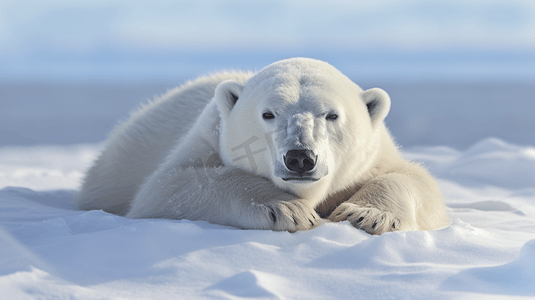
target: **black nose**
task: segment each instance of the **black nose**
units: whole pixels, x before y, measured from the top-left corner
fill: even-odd
[[[317,159],[317,157],[312,150],[290,150],[284,157],[284,161],[287,168],[291,171],[298,172],[300,173],[309,171],[314,169]]]

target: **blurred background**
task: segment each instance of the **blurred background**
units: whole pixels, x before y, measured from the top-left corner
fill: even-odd
[[[42,1],[0,0],[0,146],[59,145],[102,142],[113,127],[141,102],[163,93],[187,79],[212,72],[228,69],[258,70],[274,61],[295,56],[311,57],[329,62],[365,89],[377,86],[386,90],[392,98],[392,108],[387,123],[398,142],[406,147],[436,145],[445,145],[462,149],[490,136],[519,144],[535,144],[535,0],[465,0],[435,1],[419,0],[405,1],[383,0],[364,1],[342,0],[320,1],[289,0],[271,1],[216,1],[54,0]]]

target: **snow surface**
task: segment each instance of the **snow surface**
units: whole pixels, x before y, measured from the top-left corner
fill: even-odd
[[[348,222],[324,224],[310,231],[292,233],[282,232],[242,230],[200,222],[152,219],[132,220],[99,211],[76,211],[71,201],[85,170],[98,153],[99,145],[11,147],[0,147],[0,216],[0,299],[187,299],[198,298],[239,299],[243,298],[274,299],[507,299],[535,295],[535,148],[510,144],[498,139],[490,138],[477,143],[464,152],[447,147],[424,147],[407,149],[402,153],[408,158],[421,161],[439,178],[452,222],[448,228],[435,231],[395,232],[373,237],[352,227]]]

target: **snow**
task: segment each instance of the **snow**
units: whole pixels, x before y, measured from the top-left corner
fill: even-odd
[[[70,189],[75,188],[83,177],[85,171],[96,157],[99,146],[95,145],[81,145],[59,146],[42,145],[40,146],[28,147],[14,146],[0,147],[0,187],[11,186],[23,186],[38,190]]]
[[[293,233],[236,229],[202,222],[150,219],[132,220],[99,211],[77,211],[71,201],[84,171],[98,154],[100,145],[0,147],[0,264],[0,289],[5,299],[101,299],[178,299],[205,298],[228,299],[252,298],[267,299],[401,299],[493,299],[535,296],[535,148],[510,144],[494,137],[477,143],[465,151],[444,147],[415,147],[402,151],[405,157],[423,162],[439,180],[445,196],[452,225],[436,231],[394,232],[375,237],[353,228],[348,222],[323,224],[314,230]]]

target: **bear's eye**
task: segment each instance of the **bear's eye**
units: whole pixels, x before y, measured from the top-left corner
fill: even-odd
[[[328,114],[326,117],[326,120],[333,121],[337,119],[338,117],[338,115],[333,113],[330,113],[332,114]]]
[[[264,112],[266,113],[263,113],[262,117],[264,117],[262,118],[266,120],[273,119],[276,117],[272,114],[274,113],[269,112]]]

